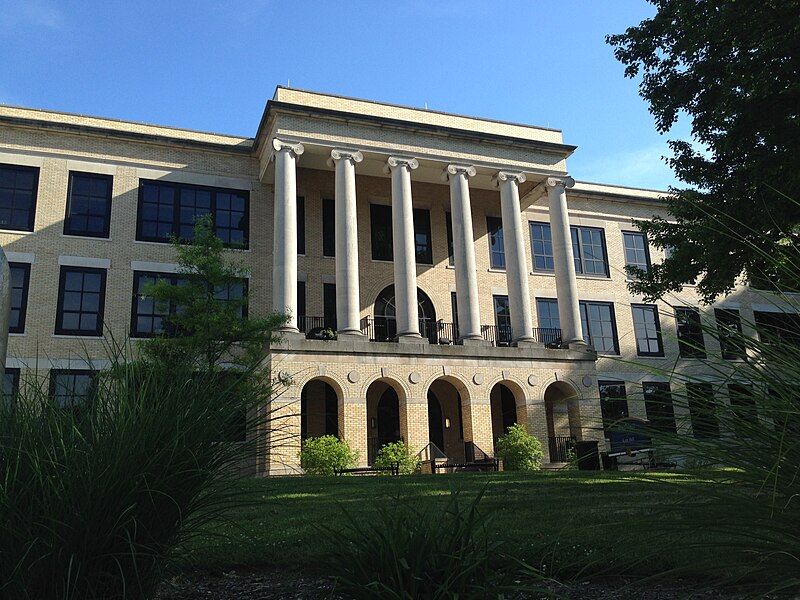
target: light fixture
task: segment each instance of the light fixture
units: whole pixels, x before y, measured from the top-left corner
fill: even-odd
[[[450,428],[450,420],[449,418],[445,418],[445,428],[448,429]]]
[[[376,427],[376,421],[375,417],[372,417],[371,420],[371,428],[375,429]]]

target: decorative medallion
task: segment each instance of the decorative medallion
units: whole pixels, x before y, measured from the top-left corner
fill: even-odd
[[[347,377],[349,382],[351,383],[355,383],[359,381],[360,377],[359,373],[357,371],[353,370],[348,373]]]
[[[419,372],[414,371],[410,373],[409,377],[409,381],[413,384],[418,384],[421,380],[421,376]]]
[[[484,382],[484,378],[483,374],[479,373],[478,373],[473,376],[473,383],[476,385],[482,385]]]

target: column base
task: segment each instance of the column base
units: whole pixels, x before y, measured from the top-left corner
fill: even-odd
[[[459,340],[460,345],[465,346],[489,346],[491,343],[482,337],[476,338],[463,338]]]
[[[283,328],[275,331],[275,334],[280,337],[286,339],[290,339],[294,340],[298,339],[305,338],[305,333],[301,333],[298,328]]]
[[[577,340],[566,343],[565,347],[571,350],[575,350],[587,352],[594,352],[596,351],[583,340],[582,340]]]
[[[337,331],[337,338],[340,340],[346,339],[363,340],[366,336],[360,331],[346,330]]]
[[[516,340],[512,342],[512,346],[517,347],[523,348],[536,347],[541,345],[531,338],[524,338],[522,339]]]
[[[397,342],[401,344],[415,344],[428,343],[428,341],[425,337],[424,339],[420,334],[408,333],[406,334],[398,335]]]

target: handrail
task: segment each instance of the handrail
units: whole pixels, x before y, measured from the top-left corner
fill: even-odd
[[[433,442],[430,442],[419,452],[415,455],[423,461],[443,459],[447,460],[448,458],[443,451],[436,446]]]

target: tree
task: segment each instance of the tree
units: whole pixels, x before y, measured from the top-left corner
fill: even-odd
[[[223,243],[214,233],[210,217],[201,217],[195,224],[193,239],[188,241],[173,239],[179,266],[179,281],[174,284],[166,280],[160,280],[145,287],[144,294],[153,298],[163,312],[170,312],[164,320],[164,332],[144,345],[143,351],[145,359],[160,364],[186,366],[194,370],[214,371],[221,362],[251,368],[263,359],[266,345],[274,339],[273,331],[288,320],[284,315],[274,314],[264,317],[255,317],[248,314],[248,299],[247,272],[226,257]]]
[[[648,102],[659,132],[666,133],[682,114],[691,118],[693,138],[702,151],[686,141],[669,141],[674,156],[667,161],[680,180],[693,187],[673,190],[666,204],[670,217],[636,223],[656,247],[672,249],[669,257],[646,273],[631,269],[637,280],[630,285],[632,291],[653,300],[694,280],[705,303],[731,290],[742,273],[750,283],[794,291],[800,289],[798,280],[786,280],[774,266],[784,260],[779,247],[800,243],[800,4],[799,0],[650,0],[657,8],[657,14],[620,34],[606,37],[617,58],[626,66],[625,75],[631,78],[641,75],[640,94]]]

